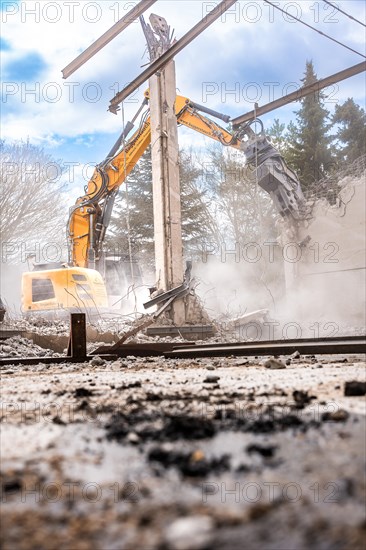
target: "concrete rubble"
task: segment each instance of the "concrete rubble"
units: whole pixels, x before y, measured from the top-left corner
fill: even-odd
[[[87,363],[42,364],[41,358],[64,356],[69,334],[69,323],[29,319],[10,323],[26,334],[0,341],[0,357],[40,357],[39,364],[1,366],[1,525],[3,550],[133,550],[145,548],[160,550],[270,550],[285,549],[358,550],[363,548],[366,533],[365,498],[365,357],[357,355],[333,356],[302,355],[298,350],[290,356],[177,359],[128,356],[111,362],[97,355]],[[321,260],[309,262],[315,248],[306,249],[303,261],[291,267],[289,297],[298,284],[314,295],[308,300],[313,318],[325,320],[316,336],[329,336],[329,324],[337,328],[336,336],[365,334],[365,317],[360,313],[361,291],[355,287],[352,310],[335,310],[332,293],[340,291],[333,277],[357,264],[358,272],[364,270],[365,258],[358,252],[362,237],[353,241],[364,189],[352,180],[342,187],[340,202],[331,207],[323,202],[315,204],[317,215],[302,228],[301,242],[320,245]],[[88,351],[116,341],[140,321],[133,317],[117,316],[88,323]],[[208,342],[239,341],[246,323],[274,324],[265,308],[215,322],[216,336]],[[325,275],[326,246],[340,219],[338,260]],[[152,338],[142,332],[133,336],[133,342],[183,342],[181,337]],[[304,320],[307,312],[302,306],[308,298],[305,291],[299,315],[291,318]],[[315,336],[306,326],[301,337]],[[303,283],[310,278],[316,279],[315,287]],[[280,321],[280,332],[274,335],[284,338]]]
[[[364,493],[365,489],[364,458],[365,405],[361,390],[365,385],[365,361],[361,356],[309,357],[296,353],[291,357],[268,358],[267,362],[282,363],[282,370],[268,369],[262,358],[228,358],[180,360],[129,357],[110,362],[96,356],[86,364],[15,366],[1,367],[2,430],[1,451],[2,537],[4,550],[22,549],[134,549],[138,548],[175,549],[242,549],[243,545],[255,549],[293,548],[360,549],[365,532]],[[26,339],[15,337],[1,344],[3,353],[51,354]]]

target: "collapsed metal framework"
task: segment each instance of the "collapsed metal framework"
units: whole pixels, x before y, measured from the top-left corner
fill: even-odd
[[[159,58],[154,61],[136,78],[112,99],[108,110],[116,114],[118,109],[119,104],[123,101],[141,85],[160,70],[182,50],[196,38],[234,4],[237,0],[223,0],[198,23],[180,39],[170,46]]]
[[[366,352],[366,340],[364,336],[307,339],[284,340],[207,344],[198,346],[189,342],[177,343],[157,343],[129,344],[124,343],[126,336],[121,338],[115,345],[101,346],[88,356],[87,351],[87,344],[85,314],[71,314],[70,335],[67,355],[62,357],[38,357],[18,358],[10,357],[0,360],[0,366],[45,364],[78,363],[88,362],[98,355],[104,360],[113,361],[120,357],[134,356],[139,357],[162,356],[166,358],[188,358],[211,357],[289,355],[297,351],[303,354],[331,355],[348,354],[361,354]]]
[[[155,58],[148,68],[144,71],[110,101],[109,111],[116,114],[120,103],[125,99],[154,74],[160,70],[184,48],[232,6],[236,0],[223,0],[198,23],[179,40],[175,42],[169,41],[165,50],[159,58],[155,50],[153,57],[149,46],[150,58]],[[313,93],[319,93],[321,89],[366,71],[366,61],[355,65],[329,76],[314,83],[303,87],[298,90],[255,109],[231,120],[234,128],[239,125],[252,119],[277,109],[292,102],[297,101]],[[62,71],[63,77],[67,78],[134,21],[137,17],[141,17],[144,12],[156,2],[156,0],[142,0],[126,15],[66,67]],[[148,30],[142,19],[143,30],[147,39]]]

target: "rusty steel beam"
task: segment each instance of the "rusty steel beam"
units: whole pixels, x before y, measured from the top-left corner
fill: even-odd
[[[338,354],[362,354],[366,352],[366,339],[363,337],[338,337],[340,338],[308,339],[271,341],[229,344],[210,344],[199,346],[183,348],[178,348],[170,352],[164,353],[165,357],[172,358],[224,357],[231,356],[257,356],[288,355],[298,351],[302,354],[325,354],[329,355]]]
[[[71,326],[69,342],[68,347],[68,355],[75,359],[80,360],[84,359],[87,355],[86,336],[86,317],[84,313],[71,313]]]
[[[51,364],[49,365],[58,364],[66,364],[85,363],[90,361],[96,357],[89,355],[83,358],[78,358],[66,356],[62,357],[25,357],[19,358],[19,357],[0,359],[0,366],[11,366],[28,365]],[[117,354],[106,354],[101,357],[107,361],[114,361],[118,358]],[[4,372],[0,371],[0,373],[5,374]]]
[[[168,351],[172,351],[177,348],[191,346],[190,342],[175,343],[163,342],[152,342],[150,343],[126,343],[122,344],[117,348],[113,348],[113,354],[119,357],[124,357],[131,356],[140,357],[163,356],[164,353]],[[97,355],[103,358],[107,355],[110,355],[112,346],[105,345],[100,347],[91,353],[93,356]]]
[[[230,347],[234,348],[238,346],[250,346],[258,344],[264,347],[269,346],[275,343],[296,344],[320,342],[325,343],[336,343],[342,341],[347,340],[347,342],[356,343],[365,342],[365,336],[346,336],[344,337],[338,337],[310,338],[293,339],[273,340],[261,340],[245,342],[217,342],[210,344],[203,344],[194,348],[196,349],[204,347],[217,348],[224,347]],[[191,343],[186,347],[190,347],[193,345]]]
[[[288,355],[298,351],[302,354],[334,355],[341,354],[364,354],[366,350],[366,339],[362,336],[357,337],[342,337],[318,339],[309,339],[249,342],[239,343],[218,343],[197,346],[186,342],[178,343],[162,343],[128,344],[120,345],[118,349],[113,349],[113,346],[103,346],[94,351],[92,355],[81,358],[69,356],[63,357],[52,357],[10,358],[0,359],[0,366],[17,365],[52,364],[85,362],[91,360],[96,354],[108,361],[114,360],[118,357],[125,357],[130,355],[142,357],[161,356],[168,358],[193,358],[204,357],[255,356]]]
[[[15,329],[3,327],[0,327],[0,340],[5,340],[16,336],[25,337],[26,337],[26,332],[24,329],[18,330],[20,329]]]
[[[163,337],[168,336],[184,336],[189,337],[191,341],[194,339],[193,336],[197,336],[197,340],[200,336],[200,339],[208,338],[214,336],[214,329],[213,325],[200,325],[185,325],[181,326],[167,325],[161,325],[147,328],[145,333],[149,336],[159,336]],[[191,343],[188,345],[192,345]]]
[[[124,30],[135,20],[139,17],[158,0],[141,0],[137,5],[132,8],[129,12],[116,23],[98,39],[68,65],[62,70],[63,78],[66,79],[78,69],[87,61],[119,34]]]
[[[237,0],[223,0],[188,32],[180,39],[176,42],[163,54],[156,60],[136,78],[112,99],[110,103],[109,110],[116,115],[117,111],[118,105],[153,75],[157,72],[170,61],[183,49],[232,6]]]
[[[271,102],[254,110],[233,119],[231,121],[234,127],[274,110],[294,101],[298,101],[304,97],[313,93],[319,93],[320,90],[328,86],[346,79],[366,71],[366,63],[365,61],[311,84],[303,87],[298,90]]]

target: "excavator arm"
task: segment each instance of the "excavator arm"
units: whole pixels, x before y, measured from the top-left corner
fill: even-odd
[[[100,259],[101,248],[110,219],[115,198],[119,188],[124,182],[148,147],[151,141],[151,131],[150,118],[147,111],[143,116],[139,127],[123,145],[125,135],[121,135],[105,160],[96,167],[92,177],[88,183],[85,195],[77,200],[76,205],[71,209],[68,224],[69,256],[69,263],[74,266],[96,268]],[[200,114],[197,108],[204,109],[182,96],[177,96],[175,104],[177,122],[220,142],[224,145],[240,148],[240,143],[230,133],[213,121]],[[209,113],[227,120],[229,118],[207,109]],[[145,94],[145,106],[149,97],[148,90]],[[133,124],[129,123],[126,131],[130,131]]]
[[[144,117],[138,129],[127,142],[120,153],[113,154],[114,150],[118,148],[118,141],[104,162],[96,166],[92,177],[87,186],[85,195],[77,200],[76,205],[71,209],[68,224],[69,258],[69,263],[74,266],[95,268],[99,258],[100,250],[110,219],[114,202],[118,189],[126,179],[150,144],[151,136],[149,118]],[[123,135],[118,140],[123,141]]]
[[[96,166],[92,177],[86,186],[84,196],[80,197],[70,211],[68,225],[69,263],[52,266],[47,264],[39,266],[32,272],[24,273],[22,277],[22,303],[23,311],[30,313],[37,311],[79,310],[83,308],[98,311],[109,304],[105,283],[102,276],[103,267],[100,262],[102,254],[102,245],[110,220],[115,198],[119,188],[133,169],[151,142],[151,127],[148,109],[142,115],[138,129],[128,138],[134,127],[134,123],[148,102],[149,92],[147,91],[142,105],[131,123],[127,124],[125,129],[103,162]],[[281,155],[270,143],[265,135],[261,121],[255,120],[236,128],[231,133],[201,113],[207,114],[228,123],[231,118],[196,104],[182,96],[176,96],[175,108],[177,122],[219,142],[225,146],[233,147],[243,152],[250,167],[254,170],[259,185],[269,193],[282,216],[295,220],[301,218],[305,203],[296,174],[289,169]],[[260,125],[262,131],[256,132],[252,127],[254,123]]]
[[[69,250],[69,264],[78,267],[96,268],[100,259],[102,245],[110,220],[115,198],[119,188],[133,169],[151,142],[151,128],[148,110],[142,117],[139,127],[125,143],[125,137],[133,127],[133,123],[128,123],[124,132],[120,137],[105,160],[95,168],[94,173],[87,186],[85,195],[77,200],[76,205],[71,209],[68,226]],[[280,214],[297,220],[303,216],[305,202],[297,176],[286,164],[283,158],[266,137],[262,122],[256,119],[237,128],[233,132],[229,132],[211,119],[204,116],[202,112],[229,122],[229,117],[197,104],[182,96],[177,95],[175,105],[177,122],[219,142],[223,145],[232,147],[244,152],[247,161],[254,171],[259,185],[269,193]],[[149,91],[146,90],[144,103],[135,116],[134,122],[149,99]],[[253,124],[260,125],[261,130],[257,133],[253,128]]]
[[[289,168],[284,159],[277,149],[270,142],[265,133],[262,121],[258,119],[253,120],[240,126],[234,131],[237,138],[241,143],[241,149],[244,153],[248,164],[252,169],[254,173],[259,186],[265,190],[270,196],[275,206],[282,217],[297,220],[302,219],[306,213],[306,205],[304,196],[297,176],[295,172]],[[259,132],[252,129],[253,125],[261,127]]]

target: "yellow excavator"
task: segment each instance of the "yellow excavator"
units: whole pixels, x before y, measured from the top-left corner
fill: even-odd
[[[70,211],[67,227],[69,254],[68,263],[55,265],[43,264],[35,267],[33,271],[22,274],[22,308],[25,313],[65,310],[69,311],[92,310],[100,311],[108,306],[107,288],[102,273],[106,272],[103,264],[103,243],[110,220],[115,199],[119,188],[126,179],[150,144],[151,138],[150,118],[148,109],[142,114],[138,129],[127,139],[138,117],[149,102],[149,91],[146,91],[144,101],[132,122],[128,122],[123,132],[103,162],[96,166],[93,175],[85,189],[85,195],[79,198]],[[233,132],[229,132],[212,120],[203,115],[202,112],[229,123],[230,117],[199,105],[182,96],[176,95],[175,108],[178,123],[197,131],[227,146],[233,147],[244,152],[247,161],[257,172],[259,185],[271,195],[281,215],[299,219],[304,201],[299,182],[295,173],[290,170],[279,153],[266,138],[261,121],[256,119],[239,127]],[[260,123],[261,131],[257,132],[252,129],[254,123]]]

